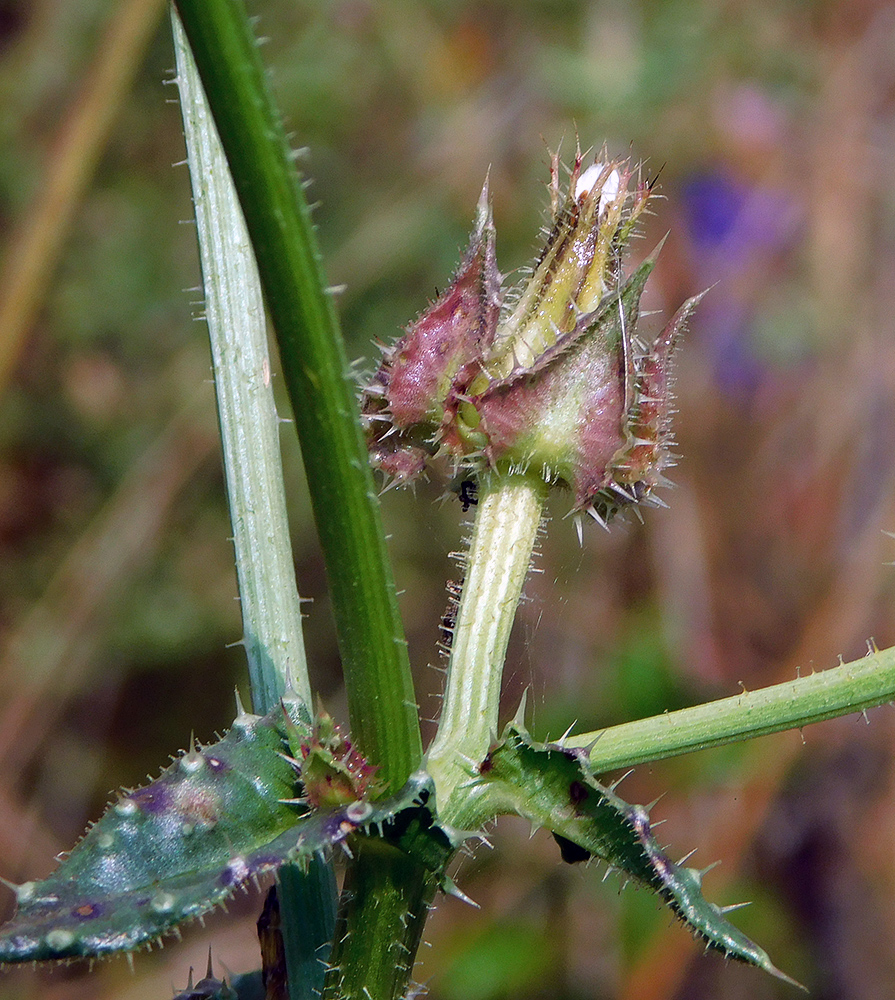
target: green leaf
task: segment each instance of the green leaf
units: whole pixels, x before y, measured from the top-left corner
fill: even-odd
[[[232,895],[238,887],[281,864],[294,842],[278,844],[276,839],[297,824],[301,809],[281,801],[295,795],[295,772],[280,753],[288,748],[283,728],[284,710],[280,705],[267,718],[241,713],[223,740],[200,749],[194,745],[148,786],[123,793],[47,879],[17,887],[18,912],[0,933],[0,961],[13,962],[94,956],[134,949],[154,941],[187,919],[199,917]]]
[[[514,722],[481,764],[478,784],[485,785],[505,812],[514,812],[597,857],[658,894],[697,936],[703,939],[709,948],[756,966],[793,985],[801,985],[774,967],[766,953],[725,918],[724,909],[706,900],[700,891],[704,872],[675,863],[663,852],[652,835],[647,807],[628,804],[595,779],[590,770],[587,750],[551,744],[537,744]]]
[[[296,798],[296,772],[284,753],[289,748],[287,733],[301,726],[297,703],[283,704],[264,718],[241,713],[224,739],[204,748],[192,747],[146,787],[122,793],[49,878],[17,887],[18,913],[0,932],[0,963],[98,957],[150,945],[188,920],[198,918],[233,895],[237,889],[290,861],[304,868],[338,844],[350,855],[352,835],[382,838],[439,878],[455,848],[451,836],[434,822],[434,782],[425,772],[416,772],[396,796],[373,803],[358,799],[334,809],[305,812],[304,801]]]

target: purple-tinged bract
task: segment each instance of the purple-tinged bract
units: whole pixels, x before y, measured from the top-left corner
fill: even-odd
[[[448,419],[447,412],[481,370],[481,361],[491,346],[500,307],[500,280],[495,261],[494,230],[486,184],[480,197],[475,227],[466,254],[451,283],[386,353],[383,362],[364,394],[363,412],[374,463],[400,482],[415,478],[424,468],[427,452],[437,446],[440,425]]]
[[[506,298],[510,304],[500,311],[503,298],[494,256],[494,232],[484,190],[470,247],[450,286],[390,350],[365,393],[364,413],[372,461],[397,482],[406,482],[421,474],[430,455],[444,454],[472,475],[486,468],[526,471],[572,489],[575,507],[605,521],[621,507],[647,500],[664,480],[662,469],[668,464],[669,366],[679,333],[698,299],[689,300],[654,342],[644,347],[636,335],[641,294],[655,262],[655,253],[623,279],[622,254],[651,193],[622,162],[596,162],[585,169],[578,154],[566,189],[560,190],[558,157],[553,156],[551,172],[552,221],[530,277]]]

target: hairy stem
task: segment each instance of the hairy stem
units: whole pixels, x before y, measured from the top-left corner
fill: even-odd
[[[358,409],[331,295],[326,291],[311,217],[241,0],[176,0],[234,181],[258,263],[262,286],[275,330],[302,451],[315,518],[325,558],[341,654],[353,737],[394,791],[402,786],[422,756],[417,708],[375,489],[360,425]]]
[[[744,692],[728,698],[566,739],[566,746],[587,746],[595,742],[589,757],[597,773],[748,739],[780,731],[797,728],[839,716],[863,711],[895,700],[895,648],[875,652],[859,660],[752,692]]]
[[[872,653],[862,659],[791,681],[689,708],[593,732],[565,737],[563,747],[591,747],[590,762],[596,774],[797,728],[844,715],[861,712],[895,701],[895,648]],[[476,829],[499,815],[515,812],[514,804],[488,783],[469,783],[452,803],[451,822],[461,829]]]
[[[455,623],[442,712],[437,735],[427,754],[427,767],[436,784],[440,816],[451,823],[451,797],[457,786],[469,780],[470,761],[482,760],[497,732],[500,690],[507,645],[541,521],[546,487],[541,480],[523,475],[493,476],[482,482],[474,532],[467,560],[462,596]]]
[[[343,901],[336,927],[334,943],[323,994],[324,1000],[398,1000],[408,995],[408,985],[428,912],[438,881],[409,856],[381,841],[365,840],[358,847],[359,854],[347,869],[343,894]]]
[[[172,11],[175,52],[196,217],[236,563],[253,707],[266,714],[289,689],[303,700],[310,721],[313,711],[289,532],[279,442],[279,422],[273,397],[264,307],[255,258],[227,164],[180,21]],[[334,930],[336,885],[331,865],[315,858],[305,871],[287,863],[278,874],[283,936],[291,1000],[313,1000],[322,989],[324,965]]]
[[[277,885],[290,1000],[318,1000],[323,988],[326,964],[330,954],[335,925],[338,891],[334,866],[315,858],[305,870],[295,864],[285,864],[277,872]]]

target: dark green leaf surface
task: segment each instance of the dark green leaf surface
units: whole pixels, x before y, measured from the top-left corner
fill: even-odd
[[[656,843],[651,831],[648,810],[642,806],[627,804],[590,774],[587,751],[553,744],[535,744],[526,732],[512,723],[482,764],[480,781],[490,786],[507,811],[513,811],[601,859],[617,870],[656,892],[707,946],[728,956],[757,966],[779,978],[799,986],[772,964],[767,954],[726,919],[722,908],[705,900],[701,890],[702,872],[673,862]]]
[[[295,772],[279,754],[286,749],[283,708],[279,706],[266,718],[241,713],[223,740],[202,749],[192,747],[148,786],[121,794],[48,879],[18,887],[18,914],[0,933],[0,960],[9,962],[94,956],[141,947],[188,919],[198,917],[229,897],[241,884],[279,866],[295,838],[289,844],[276,840],[297,823],[301,810],[280,801],[295,795]]]

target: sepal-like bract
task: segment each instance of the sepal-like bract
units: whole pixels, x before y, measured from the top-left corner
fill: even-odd
[[[655,254],[642,263],[621,288],[605,296],[597,309],[581,318],[576,326],[543,352],[530,369],[517,369],[506,378],[492,381],[486,391],[472,399],[468,410],[482,439],[482,447],[494,465],[500,460],[537,471],[547,481],[561,480],[573,490],[576,509],[591,509],[605,520],[620,507],[646,498],[659,482],[660,470],[666,461],[668,364],[677,333],[696,300],[683,307],[649,351],[636,353],[628,333],[637,322],[644,285],[655,264]]]
[[[496,268],[494,231],[486,182],[479,201],[475,226],[466,254],[450,285],[385,353],[384,361],[364,393],[363,413],[372,458],[379,468],[400,482],[414,478],[423,470],[427,454],[438,440],[441,425],[447,423],[459,397],[479,373],[482,358],[490,349],[500,308],[500,276]]]
[[[536,744],[517,723],[511,723],[480,766],[480,782],[501,805],[501,812],[513,812],[529,820],[535,826],[543,826],[563,841],[605,861],[610,867],[656,892],[705,944],[729,957],[752,964],[793,985],[800,985],[778,970],[766,953],[724,917],[722,908],[705,900],[701,890],[703,872],[674,863],[659,846],[652,835],[648,810],[642,806],[628,804],[592,776],[586,750],[553,744]],[[583,856],[567,850],[563,854],[571,860],[585,860]]]
[[[287,728],[293,766],[303,785],[303,798],[311,808],[322,809],[344,806],[368,796],[371,791],[376,769],[368,763],[328,713],[319,709],[309,736],[305,728],[288,723]]]

